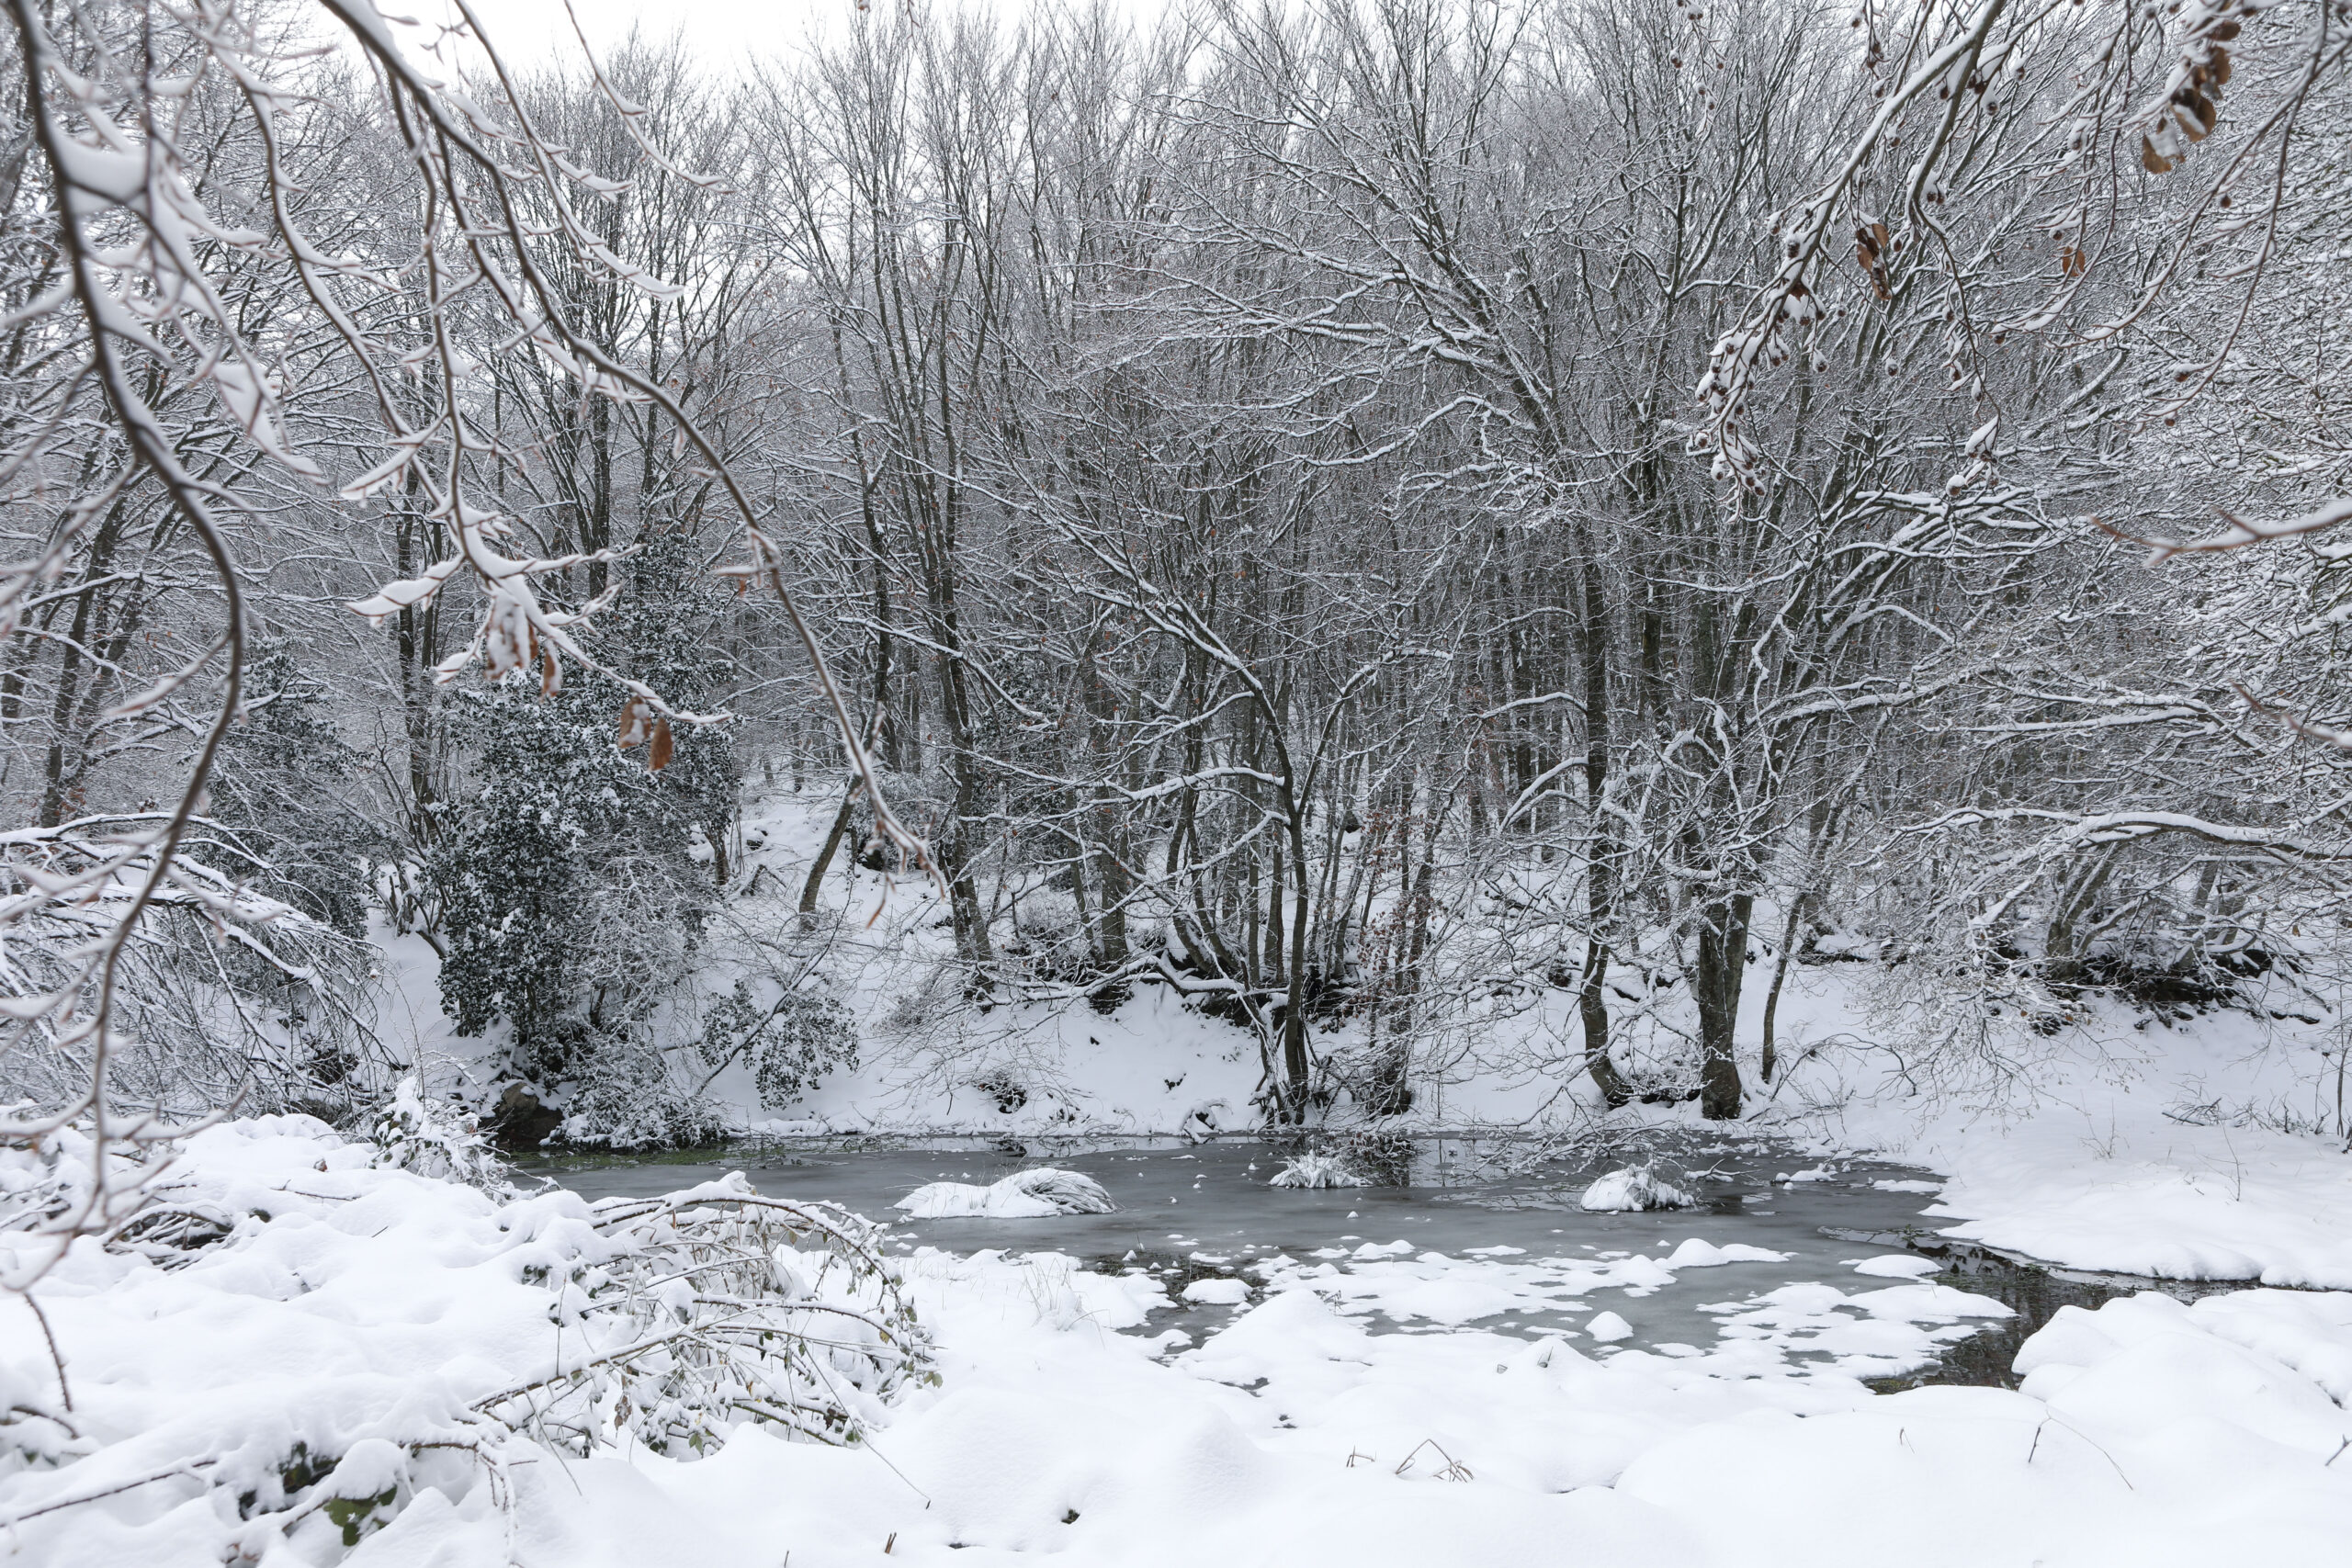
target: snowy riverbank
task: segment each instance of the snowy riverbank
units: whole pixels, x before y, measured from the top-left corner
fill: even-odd
[[[2325,1094],[2333,1038],[2314,1029],[2259,1024],[2240,1010],[2217,1010],[2170,1028],[2114,1006],[2053,1042],[2001,1100],[1984,1104],[1963,1095],[1905,1094],[1897,1074],[1880,1070],[1844,1084],[1824,1111],[1787,1118],[1785,1131],[1828,1153],[1867,1148],[1949,1177],[1930,1213],[1947,1234],[2073,1268],[2186,1280],[2244,1280],[2305,1288],[2352,1290],[2352,1155],[2300,1100]]]
[[[1776,1018],[1783,1070],[1768,1085],[1752,1053],[1742,1059],[1751,1098],[1736,1131],[1787,1140],[1826,1159],[1866,1154],[1919,1166],[1947,1179],[1935,1213],[1956,1235],[2069,1267],[2147,1275],[2352,1290],[2352,1159],[2331,1133],[2344,1026],[2306,994],[2276,977],[2251,983],[2236,1007],[2154,1013],[2098,997],[2081,1000],[2053,1034],[2014,1016],[1975,1019],[1984,1039],[1975,1056],[1913,1052],[1874,993],[1886,975],[1866,962],[1792,965]],[[763,1108],[750,1072],[729,1067],[709,1085],[737,1125],[777,1134],[953,1134],[1037,1142],[1079,1135],[1164,1135],[1252,1126],[1261,1069],[1254,1036],[1156,985],[1140,985],[1106,1011],[1080,998],[974,1007],[937,982],[945,949],[933,897],[921,884],[844,864],[827,886],[821,975],[858,1021],[859,1063],[811,1084],[788,1109]],[[1536,987],[1425,1043],[1409,1113],[1385,1124],[1405,1132],[1477,1129],[1536,1138],[1594,1133],[1598,1097],[1574,1067],[1575,1012],[1567,993]],[[776,793],[749,813],[742,892],[729,918],[780,940],[799,940],[796,892],[829,818],[814,797]],[[459,1040],[440,1015],[434,958],[421,940],[380,934],[389,954],[385,1025],[405,1050],[488,1077],[498,1039]],[[1658,1126],[1716,1134],[1688,1106],[1632,1106],[1607,1120],[1618,1134]],[[1761,1042],[1765,986],[1745,992],[1740,1038]],[[1356,1025],[1340,1020],[1317,1028],[1317,1050],[1347,1049]],[[1622,1026],[1620,1049],[1639,1057],[1645,1038],[1638,1022]]]
[[[482,1401],[586,1354],[598,1329],[580,1310],[593,1212],[568,1192],[508,1201],[371,1164],[373,1152],[295,1118],[199,1134],[176,1174],[185,1204],[230,1220],[227,1235],[182,1254],[102,1254],[86,1242],[38,1291],[74,1395],[70,1411],[31,1317],[0,1342],[8,1419],[0,1504],[14,1560],[50,1565],[349,1562],[362,1568],[485,1564],[822,1568],[888,1556],[967,1568],[1046,1553],[1090,1568],[1204,1562],[1367,1567],[1514,1562],[1642,1564],[2335,1563],[2352,1525],[2352,1462],[2330,1462],[2352,1434],[2352,1293],[2252,1290],[2187,1305],[2152,1293],[2061,1315],[2024,1347],[2024,1387],[1871,1393],[1858,1379],[1919,1358],[2000,1307],[1908,1275],[1910,1259],[1858,1258],[1849,1284],[1772,1287],[1769,1252],[1701,1244],[1604,1262],[1374,1246],[1340,1267],[1312,1258],[1260,1259],[1197,1344],[1152,1331],[1169,1292],[1148,1276],[1089,1273],[1064,1257],[921,1252],[902,1265],[942,1376],[884,1406],[858,1399],[871,1440],[834,1449],[741,1427],[708,1457],[683,1463],[623,1437],[582,1458],[489,1419]],[[1618,1347],[1605,1318],[1611,1302],[1695,1268],[1726,1298],[1713,1345]],[[1469,1325],[1511,1302],[1566,1296],[1595,1309],[1583,1328],[1530,1339]],[[1374,1333],[1384,1317],[1437,1331]]]
[[[976,1568],[1046,1554],[1091,1568],[1218,1562],[1372,1568],[1531,1562],[1700,1565],[2332,1563],[2352,1529],[2352,1159],[2309,1128],[2333,1035],[2239,1010],[2165,1020],[2096,1005],[2050,1037],[2020,1031],[1985,1093],[1948,1071],[1928,1084],[1872,1032],[1856,964],[1797,974],[1780,1014],[1792,1063],[1734,1130],[1697,1122],[1690,1106],[1632,1107],[1610,1120],[1611,1136],[1758,1134],[1804,1152],[1783,1174],[1796,1187],[1866,1153],[1934,1172],[1927,1219],[1953,1235],[2078,1269],[2288,1285],[2185,1303],[2153,1292],[2061,1314],[2023,1346],[2021,1387],[1875,1393],[1862,1382],[1920,1366],[2005,1310],[1862,1246],[1843,1280],[1781,1280],[1731,1216],[1675,1244],[1594,1258],[1370,1235],[1349,1254],[1249,1255],[1173,1300],[1173,1275],[1093,1273],[1070,1256],[919,1251],[899,1264],[935,1348],[940,1382],[862,1404],[869,1440],[834,1449],[748,1427],[691,1463],[623,1438],[582,1456],[488,1432],[475,1404],[585,1352],[565,1298],[524,1256],[541,1235],[578,1235],[592,1211],[563,1192],[511,1202],[391,1171],[311,1123],[240,1124],[196,1139],[187,1179],[249,1217],[184,1267],[85,1254],[40,1289],[77,1397],[66,1413],[38,1341],[6,1341],[6,1394],[20,1408],[0,1501],[17,1554],[44,1564],[269,1562],[423,1568],[514,1562],[538,1568],[825,1568],[879,1557]],[[901,889],[870,939],[835,964],[865,1042],[861,1060],[779,1117],[726,1076],[741,1122],[775,1133],[948,1132],[1015,1142],[1245,1126],[1258,1067],[1249,1035],[1147,986],[1105,1012],[1080,1001],[915,1010],[926,903]],[[1555,998],[1435,1063],[1402,1127],[1592,1134],[1589,1096],[1532,1067]],[[395,942],[396,1015],[419,1050],[479,1055],[439,1026],[429,957]],[[1629,1330],[1637,1295],[1682,1280],[1715,1292],[1689,1344]]]

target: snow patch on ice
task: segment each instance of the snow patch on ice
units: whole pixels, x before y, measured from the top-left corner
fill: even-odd
[[[1202,1304],[1236,1305],[1248,1302],[1250,1288],[1244,1280],[1233,1278],[1200,1279],[1188,1284],[1181,1293],[1185,1301]]]
[[[1661,1260],[1661,1266],[1668,1269],[1694,1267],[1712,1267],[1742,1262],[1777,1263],[1786,1261],[1790,1254],[1744,1244],[1718,1247],[1696,1236],[1685,1239],[1671,1255]]]

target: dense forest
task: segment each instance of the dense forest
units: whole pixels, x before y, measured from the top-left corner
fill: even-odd
[[[811,0],[797,47],[753,50],[760,0],[0,0],[0,1559],[35,1568],[2344,1568],[2352,1515],[2352,0]]]
[[[0,689],[7,1030],[0,1073],[26,1135],[79,1115],[299,1107],[341,1122],[383,1101],[413,1053],[376,1019],[384,940],[422,937],[457,1032],[492,1043],[466,1094],[563,1106],[581,1137],[657,1109],[655,1137],[712,1136],[711,1064],[756,1062],[777,1100],[854,1046],[822,958],[875,911],[821,897],[830,878],[884,870],[953,937],[907,981],[935,1010],[1121,1003],[1155,987],[1248,1033],[1266,1122],[1381,1118],[1410,1106],[1419,1054],[1536,992],[1570,998],[1577,1026],[1531,1045],[1552,1089],[1737,1117],[1783,1068],[1774,1012],[1792,964],[1863,960],[1892,1048],[1921,1081],[2003,1068],[2004,1017],[2055,1032],[2096,993],[2160,1008],[2332,987],[2347,839],[2338,385],[2346,349],[2344,21],[2335,5],[1382,0],[1359,6],[865,9],[797,55],[725,71],[655,33],[527,70],[469,29],[395,28],[366,2],[18,5],[7,42],[0,446],[9,547]],[[788,790],[827,824],[790,879],[745,869],[744,800]],[[745,887],[791,917],[744,936]]]

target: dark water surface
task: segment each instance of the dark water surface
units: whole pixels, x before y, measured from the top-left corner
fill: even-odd
[[[1294,1190],[1268,1186],[1285,1156],[1268,1143],[1226,1139],[1200,1145],[1130,1138],[1021,1149],[974,1140],[909,1146],[803,1145],[740,1150],[732,1159],[608,1156],[535,1161],[523,1168],[591,1198],[658,1195],[741,1169],[763,1194],[836,1203],[890,1224],[894,1247],[1064,1253],[1104,1272],[1142,1267],[1174,1288],[1281,1254],[1296,1259],[1396,1241],[1458,1258],[1482,1248],[1518,1247],[1511,1263],[1667,1256],[1689,1237],[1785,1252],[1786,1261],[1682,1269],[1673,1283],[1640,1293],[1604,1286],[1583,1298],[1593,1311],[1615,1311],[1634,1326],[1634,1347],[1713,1345],[1721,1321],[1702,1306],[1745,1300],[1792,1283],[1830,1283],[1849,1295],[1905,1282],[1856,1273],[1854,1260],[1911,1249],[1944,1265],[1933,1281],[1996,1299],[2016,1312],[1949,1349],[1939,1364],[1886,1381],[1886,1387],[1934,1382],[2013,1384],[2008,1364],[2018,1345],[2063,1304],[2090,1305],[2158,1283],[2049,1270],[1935,1235],[1928,1172],[1871,1160],[1826,1160],[1753,1144],[1686,1143],[1652,1148],[1671,1181],[1700,1199],[1695,1208],[1634,1213],[1586,1213],[1577,1203],[1587,1185],[1626,1156],[1529,1161],[1524,1145],[1471,1139],[1422,1139],[1378,1166],[1383,1184],[1356,1189]],[[906,1219],[891,1206],[919,1186],[942,1179],[985,1186],[1020,1169],[1043,1164],[1081,1171],[1103,1184],[1117,1212],[1024,1220]],[[1193,1307],[1153,1314],[1149,1332],[1182,1326],[1197,1339],[1230,1320],[1230,1308]],[[1583,1317],[1532,1312],[1476,1319],[1475,1327],[1533,1336]],[[1430,1324],[1374,1320],[1374,1326],[1415,1331]]]

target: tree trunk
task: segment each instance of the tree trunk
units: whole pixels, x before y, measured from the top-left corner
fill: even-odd
[[[1777,1006],[1790,964],[1808,893],[1799,892],[1792,901],[1780,951],[1776,955],[1774,973],[1768,992],[1762,1018],[1760,1071],[1761,1081],[1769,1085],[1775,1077],[1778,1060],[1776,1028]]]
[[[1577,544],[1583,558],[1582,667],[1585,703],[1587,813],[1592,841],[1588,868],[1588,952],[1579,990],[1579,1016],[1583,1032],[1586,1067],[1610,1110],[1629,1102],[1633,1089],[1609,1056],[1610,1021],[1605,988],[1611,934],[1616,922],[1616,828],[1604,809],[1610,739],[1608,722],[1609,694],[1605,588],[1589,534],[1580,531]]]
[[[1305,993],[1307,966],[1301,959],[1308,939],[1309,896],[1306,886],[1305,824],[1294,808],[1292,818],[1292,869],[1295,879],[1288,982],[1281,1046],[1281,1063],[1283,1079],[1283,1119],[1295,1124],[1305,1122],[1308,1107],[1309,1066],[1305,1010]]]
[[[822,881],[853,819],[854,803],[863,781],[853,777],[819,854],[814,861],[805,881],[798,906],[798,924],[803,932],[813,930],[816,923],[815,916]]]
[[[1701,909],[1698,960],[1692,981],[1699,1011],[1702,1050],[1701,1106],[1702,1114],[1710,1120],[1730,1120],[1740,1115],[1743,1089],[1735,1053],[1736,1017],[1741,992],[1753,897],[1752,894],[1712,895]]]

